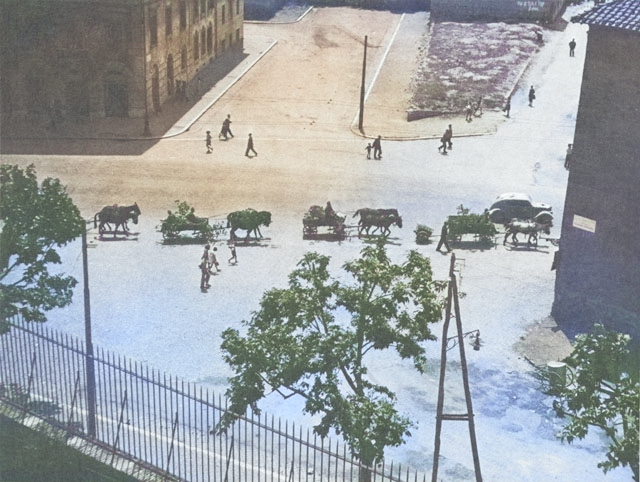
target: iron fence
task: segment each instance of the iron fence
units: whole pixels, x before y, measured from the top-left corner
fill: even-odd
[[[242,417],[224,433],[215,433],[216,424],[227,410],[227,400],[201,387],[98,348],[92,357],[87,356],[82,342],[71,336],[56,332],[39,323],[26,324],[17,318],[12,320],[10,333],[0,336],[0,399],[27,416],[36,417],[63,430],[70,437],[85,439],[104,448],[112,465],[116,457],[131,460],[161,475],[191,482],[332,482],[368,481],[373,482],[425,482],[426,476],[398,465],[383,463],[373,468],[361,466],[350,454],[345,444],[317,436],[308,430],[265,414]],[[95,407],[89,406],[87,366],[92,364],[95,375]]]

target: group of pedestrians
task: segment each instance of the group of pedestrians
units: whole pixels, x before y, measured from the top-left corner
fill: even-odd
[[[201,272],[200,289],[205,292],[212,286],[209,284],[211,275],[220,271],[219,263],[216,256],[217,248],[214,246],[212,250],[210,244],[206,244],[200,261],[199,268]],[[229,245],[231,256],[228,261],[229,264],[235,264],[238,262],[236,252],[236,248],[234,242]]]
[[[231,130],[231,122],[230,114],[224,119],[218,138],[221,140],[227,141],[231,138],[235,138]],[[249,133],[245,153],[245,157],[253,157],[258,155],[254,148],[254,141],[251,133]],[[213,152],[211,131],[207,130],[205,140],[206,149],[206,153],[209,154]],[[248,155],[253,152],[253,156]]]

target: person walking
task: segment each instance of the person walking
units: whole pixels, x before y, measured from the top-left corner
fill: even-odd
[[[571,164],[571,160],[573,149],[573,144],[569,143],[568,146],[566,153],[565,161],[564,165],[565,169],[569,170]]]
[[[441,247],[443,246],[447,249],[447,253],[451,251],[450,247],[449,247],[447,239],[448,235],[448,222],[445,221],[441,229],[441,233],[439,242],[437,246],[436,251],[441,252]]]
[[[219,266],[215,252],[217,251],[217,247],[214,247],[209,256],[210,256],[210,264],[209,262],[210,268],[216,267],[215,268],[217,273],[218,272],[220,271]]]
[[[206,131],[206,138],[205,140],[207,151],[206,153],[209,154],[212,152],[212,137],[210,131]]]
[[[529,106],[532,107],[533,101],[536,98],[535,91],[533,84],[530,88],[528,96],[529,102]]]
[[[253,138],[251,133],[249,133],[247,144],[247,149],[246,147],[245,156],[248,157],[252,157],[250,156],[249,156],[249,152],[253,152],[253,153],[256,157],[258,154],[254,149],[254,143]]]
[[[367,159],[371,159],[372,144],[371,143],[367,143],[369,144],[365,147],[365,149],[367,153]]]
[[[575,48],[577,44],[576,45],[575,39],[572,39],[569,43],[569,53],[570,57],[574,57],[575,55]]]
[[[466,114],[465,120],[468,122],[470,122],[474,119],[472,119],[473,115],[473,109],[471,103],[469,102],[465,108]]]
[[[374,159],[378,159],[377,160],[381,159],[382,155],[381,142],[381,137],[379,134],[378,137],[373,141],[372,148],[373,146]]]
[[[445,134],[447,142],[447,146],[451,151],[452,147],[452,139],[453,135],[452,130],[452,125],[450,124],[449,123],[448,128],[445,132]]]
[[[234,137],[230,129],[231,120],[230,119],[230,113],[225,120],[223,122],[221,130],[219,137],[223,137],[225,141],[229,137],[233,138]]]
[[[230,253],[231,251],[231,256],[228,261],[229,264],[233,264],[237,264],[238,261],[236,251],[235,243],[231,242],[229,245]]]
[[[502,111],[506,113],[506,117],[508,118],[510,117],[511,101],[511,96],[508,96],[506,100],[505,105]]]
[[[205,291],[211,287],[209,283],[211,273],[210,270],[210,264],[209,252],[210,246],[208,243],[205,247],[204,252],[201,258],[201,262],[199,266],[201,273],[200,290]]]
[[[440,140],[441,144],[438,148],[438,151],[442,151],[443,154],[447,154],[447,146],[448,144],[447,131],[445,131]]]

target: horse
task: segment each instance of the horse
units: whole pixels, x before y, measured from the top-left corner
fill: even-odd
[[[269,227],[271,220],[271,213],[267,211],[258,211],[250,208],[242,211],[231,212],[227,217],[227,228],[231,228],[230,235],[231,240],[237,239],[235,232],[238,229],[242,229],[248,231],[245,240],[249,240],[251,233],[255,233],[257,238],[263,238],[259,228],[262,225]]]
[[[370,233],[370,228],[375,227],[373,234],[378,228],[383,236],[388,236],[390,233],[390,225],[395,224],[402,229],[402,219],[399,215],[397,209],[378,209],[362,208],[355,212],[354,217],[360,215],[360,220],[358,224],[358,233],[360,236],[364,230],[368,236]]]
[[[94,219],[94,227],[98,227],[99,233],[102,235],[106,231],[105,226],[111,232],[111,224],[114,224],[113,234],[115,238],[118,231],[118,227],[121,226],[123,234],[128,234],[128,229],[127,222],[130,218],[136,225],[138,222],[138,218],[141,212],[136,202],[134,205],[124,206],[113,205],[104,207],[101,211],[95,214]]]
[[[550,234],[550,225],[547,223],[542,223],[534,221],[521,221],[514,219],[505,225],[506,229],[503,245],[505,245],[510,234],[512,238],[512,244],[518,244],[517,235],[521,233],[529,235],[527,242],[528,246],[534,244],[537,247],[538,237],[538,233],[542,231],[546,234]]]

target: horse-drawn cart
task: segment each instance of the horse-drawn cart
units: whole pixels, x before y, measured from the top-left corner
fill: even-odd
[[[346,227],[344,223],[346,216],[336,212],[332,208],[330,202],[328,202],[326,208],[316,205],[310,207],[308,211],[304,214],[303,221],[303,239],[334,239],[341,240],[346,237]],[[317,228],[325,228],[324,231],[320,230]]]
[[[472,235],[474,240],[481,243],[493,244],[497,230],[487,214],[477,214],[469,213],[469,210],[460,205],[458,208],[458,214],[449,216],[447,221],[448,227],[448,236],[450,241],[455,242],[461,242],[464,235]]]
[[[185,202],[176,201],[178,209],[176,212],[168,211],[168,216],[161,221],[160,231],[163,236],[164,242],[168,244],[176,244],[192,242],[197,243],[212,241],[226,230],[220,224],[210,224],[208,218],[204,218],[195,216],[193,207],[191,207]]]

